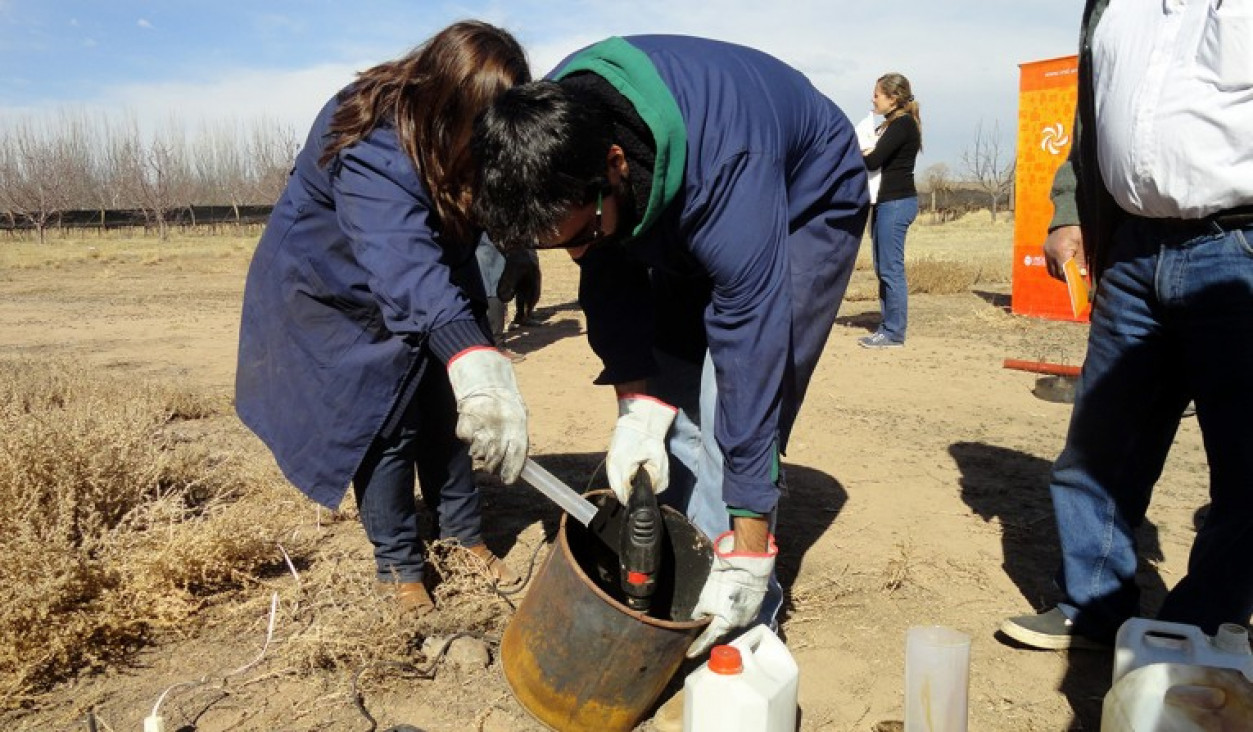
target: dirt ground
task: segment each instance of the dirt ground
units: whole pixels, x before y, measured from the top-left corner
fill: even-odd
[[[1006,357],[1079,364],[1087,327],[1013,316],[1007,283],[958,294],[912,296],[908,347],[890,351],[861,350],[855,341],[877,323],[877,304],[865,298],[843,304],[784,460],[792,492],[780,504],[779,571],[788,595],[781,629],[800,669],[801,730],[866,730],[903,717],[904,650],[908,627],[938,623],[971,635],[970,730],[1096,730],[1111,670],[1110,654],[1021,650],[995,634],[1001,619],[1052,604],[1056,538],[1047,490],[1047,473],[1064,437],[1070,406],[1034,397],[1035,376],[1001,367]],[[232,390],[236,331],[248,247],[238,246],[217,255],[197,258],[122,256],[0,269],[0,342],[6,352],[71,356],[111,372],[172,381],[226,396]],[[540,729],[512,696],[495,657],[486,670],[373,685],[337,672],[293,678],[263,661],[223,687],[172,691],[164,708],[175,730],[373,730],[354,702],[354,687],[381,727],[406,723],[427,731]],[[574,485],[588,485],[607,444],[615,413],[611,390],[590,384],[599,367],[584,338],[573,265],[546,255],[539,325],[511,335],[508,345],[528,357],[516,369],[531,415],[532,456]],[[101,730],[137,729],[163,690],[241,665],[256,655],[265,632],[265,613],[253,602],[251,625],[206,623],[141,652],[132,665],[69,683],[37,708],[0,717],[6,729],[81,730],[90,706]],[[1184,571],[1197,511],[1205,503],[1207,474],[1196,421],[1185,420],[1144,528],[1146,607],[1150,612]],[[557,511],[528,486],[506,487],[485,482],[488,544],[521,571]],[[368,547],[356,521],[327,522],[292,490],[291,511],[305,512],[324,555],[370,567]],[[211,428],[239,438],[239,449],[264,452],[229,413],[211,422]],[[859,269],[851,292],[868,292],[870,273]],[[206,609],[206,613],[243,612],[228,605]]]

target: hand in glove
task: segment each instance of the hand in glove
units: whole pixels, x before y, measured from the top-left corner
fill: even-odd
[[[731,630],[751,624],[759,614],[778,552],[773,535],[767,537],[768,548],[766,553],[735,552],[735,534],[729,531],[719,536],[714,545],[714,557],[710,573],[693,612],[693,619],[711,615],[711,621],[703,633],[689,647],[686,654],[689,659],[704,653]]]
[[[641,467],[647,472],[654,492],[660,493],[668,486],[669,466],[665,439],[677,413],[676,407],[642,394],[629,394],[618,399],[619,415],[607,454],[606,469],[609,485],[624,506],[628,501],[632,479]]]
[[[448,371],[459,414],[456,430],[457,437],[469,444],[469,453],[477,468],[498,473],[506,484],[517,480],[527,456],[528,448],[527,417],[526,409],[518,389],[510,360],[492,347],[474,347],[456,354],[448,363]]]

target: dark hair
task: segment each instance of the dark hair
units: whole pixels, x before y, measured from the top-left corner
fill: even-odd
[[[383,121],[393,124],[402,147],[423,178],[433,199],[442,235],[467,243],[473,233],[469,213],[474,167],[468,146],[474,118],[506,89],[531,79],[523,47],[505,30],[477,21],[462,21],[449,26],[401,58],[380,64],[359,74],[356,82],[344,92],[330,125],[331,137],[318,162],[324,166],[339,152],[364,138]]]
[[[606,185],[607,156],[612,143],[611,126],[601,106],[584,94],[547,80],[516,86],[500,96],[476,121],[471,147],[478,164],[473,207],[474,217],[498,246],[508,248],[532,245],[546,235],[551,235],[572,208],[590,202]]]
[[[886,116],[886,121],[889,122],[899,116],[906,114],[912,116],[921,136],[921,130],[922,126],[919,105],[913,95],[910,83],[906,77],[899,73],[891,72],[880,77],[876,82],[876,87],[888,98],[893,102],[894,108]]]

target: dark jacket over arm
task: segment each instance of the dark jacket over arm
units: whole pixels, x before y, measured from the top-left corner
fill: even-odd
[[[440,362],[469,345],[491,343],[475,319],[467,292],[482,300],[482,286],[472,246],[441,246],[430,200],[423,183],[389,126],[381,126],[323,167],[317,165],[335,102],[331,102],[320,114],[254,254],[245,285],[236,380],[236,408],[243,422],[267,444],[287,478],[315,501],[333,508],[340,502],[364,454],[416,373],[430,361]]]

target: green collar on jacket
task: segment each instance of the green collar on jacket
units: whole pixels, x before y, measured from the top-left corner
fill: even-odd
[[[682,183],[687,147],[687,136],[684,120],[673,96],[647,55],[622,38],[614,36],[580,51],[553,75],[556,80],[579,71],[589,71],[602,77],[631,102],[652,133],[656,144],[656,160],[653,172],[653,183],[647,207],[631,236],[637,236],[653,224],[677,194]]]

